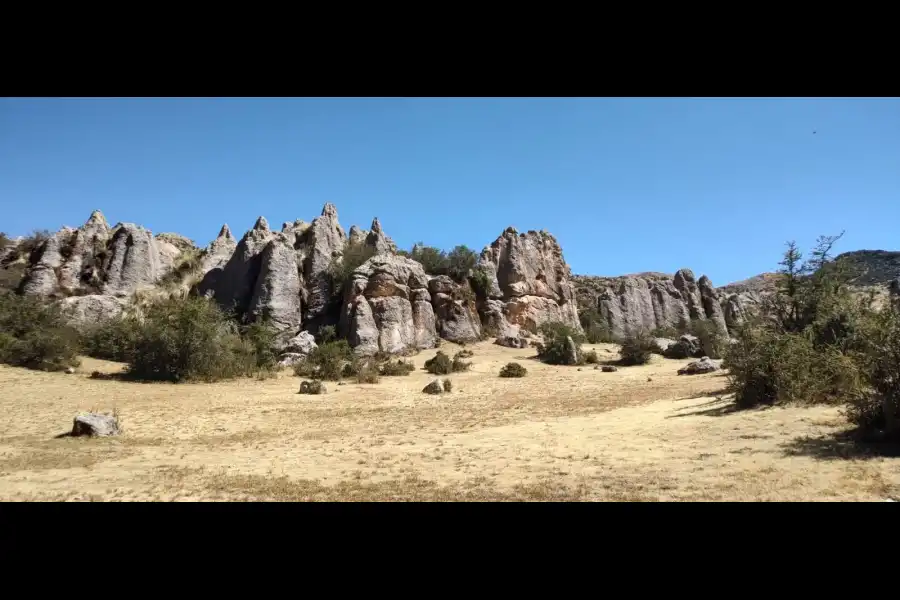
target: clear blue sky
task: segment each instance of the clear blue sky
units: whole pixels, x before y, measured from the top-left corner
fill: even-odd
[[[900,249],[900,99],[484,99],[4,99],[0,99],[0,229],[12,235],[82,223],[96,207],[110,220],[140,223],[155,232],[175,231],[206,245],[225,221],[239,237],[263,214],[274,228],[287,220],[314,218],[326,201],[337,204],[341,224],[368,227],[374,215],[402,248],[419,241],[445,248],[461,243],[479,251],[508,227],[550,230],[562,244],[565,256],[575,273],[613,275],[650,270],[672,272],[684,266],[709,275],[717,286],[775,268],[785,240],[794,239],[807,248],[818,235],[848,230],[840,249]]]

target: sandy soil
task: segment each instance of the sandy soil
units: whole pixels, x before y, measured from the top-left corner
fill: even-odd
[[[196,385],[140,384],[87,378],[91,371],[115,372],[122,366],[86,358],[76,375],[40,373],[0,365],[0,500],[657,500],[851,500],[874,501],[900,495],[900,458],[859,453],[836,437],[845,426],[836,408],[798,408],[732,412],[723,375],[677,376],[677,369],[688,362],[653,357],[652,364],[605,373],[590,367],[548,367],[533,360],[534,351],[511,349],[483,343],[474,345],[473,371],[452,376],[454,392],[432,397],[420,391],[433,377],[421,370],[407,377],[386,377],[377,385],[328,383],[330,393],[320,396],[297,395],[300,379],[286,372],[274,379]],[[113,410],[120,412],[125,433],[109,439],[60,438],[80,410]],[[525,379],[503,379],[496,376],[501,366],[515,359],[530,370]],[[594,345],[603,360],[616,358],[614,345]],[[419,368],[435,352],[429,350],[413,358]]]

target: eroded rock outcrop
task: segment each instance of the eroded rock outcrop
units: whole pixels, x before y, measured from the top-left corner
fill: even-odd
[[[154,285],[172,267],[172,260],[169,255],[163,254],[159,244],[150,231],[133,223],[120,223],[115,228],[108,246],[108,257],[105,263],[106,269],[103,293],[107,295],[126,296],[143,287]]]
[[[369,231],[366,236],[365,243],[369,247],[373,248],[376,254],[396,253],[397,249],[396,244],[384,233],[378,217],[374,218]]]
[[[452,342],[474,342],[481,338],[481,325],[474,299],[474,295],[465,284],[458,284],[447,276],[438,276],[429,280],[428,287],[436,321],[436,330],[439,336]]]
[[[515,335],[518,327],[535,333],[544,322],[563,322],[581,332],[574,289],[570,279],[571,273],[556,239],[550,233],[533,231],[519,234],[515,228],[510,227],[490,246],[483,250],[476,269],[487,275],[488,291],[479,308],[484,323],[497,328],[501,335]]]
[[[339,325],[341,334],[346,337],[356,353],[363,355],[372,355],[379,351],[394,354],[435,347],[437,337],[435,316],[428,287],[429,279],[420,264],[408,258],[390,254],[375,255],[354,271],[344,291],[344,298]]]
[[[578,276],[574,278],[581,310],[593,310],[614,337],[622,337],[630,331],[650,331],[662,328],[672,328],[683,331],[692,321],[709,321],[724,334],[728,329],[727,309],[719,291],[715,289],[708,277],[703,276],[697,281],[691,269],[681,269],[672,276],[660,273],[644,273],[619,277],[596,277]]]
[[[342,255],[346,239],[345,233],[338,220],[337,208],[329,202],[323,208],[321,215],[314,220],[305,235],[305,254],[303,269],[306,285],[307,300],[304,317],[305,321],[319,321],[326,325],[328,319],[327,310],[334,294],[331,279],[328,275],[328,269],[334,259]]]
[[[90,327],[120,316],[125,308],[125,301],[119,297],[104,295],[85,295],[65,298],[60,301],[61,307],[70,324],[79,328]]]

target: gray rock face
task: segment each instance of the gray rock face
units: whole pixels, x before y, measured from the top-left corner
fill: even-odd
[[[534,332],[544,323],[554,321],[563,322],[581,332],[581,327],[578,317],[574,288],[570,280],[570,270],[563,257],[562,251],[556,239],[550,233],[531,231],[520,235],[515,228],[510,227],[490,246],[483,249],[477,268],[488,276],[490,289],[487,300],[495,300],[502,304],[501,314],[503,323],[497,324],[501,332],[505,324],[512,325]],[[499,320],[496,311],[497,306],[484,302],[481,308],[485,321],[491,322]]]
[[[161,255],[160,247],[150,231],[131,223],[120,223],[116,227],[109,245],[105,284],[102,292],[107,295],[126,296],[143,287],[154,285],[166,271],[166,264]]]
[[[89,413],[75,417],[72,430],[70,435],[74,437],[81,436],[89,436],[93,437],[102,436],[111,436],[118,435],[120,431],[116,417],[112,415],[99,414],[95,413]]]
[[[344,301],[339,324],[341,333],[347,337],[355,352],[361,355],[372,355],[379,351],[393,354],[410,350],[431,348],[435,346],[437,337],[434,313],[428,288],[428,278],[420,264],[408,258],[389,254],[381,254],[371,258],[355,270],[344,292]]]
[[[368,232],[362,229],[355,225],[350,227],[348,236],[350,236],[348,240],[350,244],[355,245],[361,245],[366,243]]]
[[[717,362],[713,361],[707,357],[703,357],[701,360],[689,363],[686,367],[678,370],[678,375],[689,375],[709,373],[719,370],[720,366]]]
[[[92,326],[117,317],[122,314],[125,302],[120,298],[102,295],[87,295],[64,298],[60,303],[63,311],[66,315],[70,324],[80,328]]]
[[[730,310],[720,291],[715,289],[708,277],[702,276],[698,282],[690,269],[681,269],[673,276],[660,273],[644,273],[619,277],[591,277],[579,276],[574,278],[581,309],[596,310],[602,322],[607,325],[612,335],[619,338],[635,331],[651,331],[658,328],[684,329],[693,321],[711,321],[722,334],[727,333],[729,314],[735,315],[739,309],[736,303]]]
[[[753,292],[742,292],[724,295],[722,303],[723,309],[723,314],[727,327],[732,330],[746,323],[748,319],[759,312],[761,306],[762,298],[761,294]]]
[[[331,289],[331,281],[327,274],[328,269],[333,259],[342,255],[345,242],[345,233],[338,221],[337,207],[329,203],[324,206],[321,215],[313,221],[307,234],[306,251],[304,270],[308,300],[304,320],[312,320],[321,317],[328,307],[334,290]]]
[[[464,290],[468,289],[456,283],[448,276],[439,276],[431,279],[428,284],[429,291],[436,321],[436,331],[442,338],[455,342],[474,342],[481,338],[481,326],[474,300],[474,295],[467,296]]]
[[[385,235],[378,219],[374,217],[370,230],[366,236],[365,243],[374,249],[376,254],[396,253],[397,249],[395,243]]]
[[[22,294],[36,296],[50,296],[56,293],[59,287],[59,280],[56,272],[62,266],[63,260],[60,252],[62,241],[69,238],[72,234],[71,230],[65,229],[52,235],[41,245],[36,254],[36,259],[29,267],[22,284]]]
[[[271,326],[281,334],[281,339],[285,342],[299,330],[302,316],[301,299],[301,283],[295,251],[283,234],[276,234],[262,252],[260,272],[256,280],[248,310],[248,314],[252,320],[267,320]]]
[[[676,343],[675,341],[667,338],[660,338],[658,337],[653,339],[656,347],[656,352],[660,354],[664,354],[668,347]]]
[[[202,256],[200,269],[204,274],[207,288],[215,288],[215,282],[236,250],[237,244],[228,225],[224,224],[215,240],[214,240],[205,248]]]

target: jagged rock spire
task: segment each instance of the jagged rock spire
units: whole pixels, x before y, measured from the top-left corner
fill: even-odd
[[[261,231],[266,232],[270,231],[270,229],[267,221],[264,216],[260,216],[257,220],[253,228],[256,231]]]
[[[216,239],[233,239],[232,233],[229,227],[226,222],[222,227]]]

